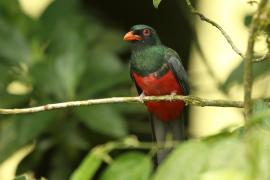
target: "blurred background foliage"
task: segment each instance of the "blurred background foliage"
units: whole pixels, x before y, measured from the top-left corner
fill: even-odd
[[[129,75],[128,59],[129,55],[128,44],[122,41],[124,33],[135,23],[144,23],[151,22],[145,18],[146,22],[136,22],[137,14],[130,16],[131,22],[124,14],[128,9],[121,12],[122,6],[117,7],[111,2],[94,1],[90,2],[75,0],[58,0],[51,3],[43,13],[34,12],[34,14],[29,13],[24,5],[26,1],[14,1],[2,0],[0,4],[0,69],[1,73],[0,80],[0,108],[7,108],[36,106],[48,103],[104,97],[137,95]],[[49,179],[66,179],[78,165],[88,151],[93,147],[111,140],[123,137],[131,133],[137,134],[141,139],[150,140],[151,138],[147,114],[143,106],[135,104],[120,104],[118,105],[103,105],[92,107],[76,108],[29,115],[9,116],[1,116],[0,127],[0,164],[5,160],[27,144],[34,143],[35,148],[19,165],[16,173],[33,172],[35,177],[43,176]],[[152,10],[144,15],[157,16],[150,0],[147,5]],[[32,1],[33,11],[39,9],[33,5],[40,4]],[[115,17],[110,17],[111,12],[121,17]],[[187,57],[188,48],[187,46],[185,52]],[[138,9],[144,5],[137,5]],[[125,17],[126,22],[122,22]],[[114,7],[118,9],[109,8]]]
[[[1,0],[0,8],[0,108],[15,108],[35,106],[49,103],[105,97],[137,95],[132,83],[129,74],[128,60],[129,54],[128,44],[122,41],[123,34],[134,24],[143,23],[152,25],[157,29],[165,44],[180,52],[186,67],[191,45],[191,40],[196,40],[194,24],[184,3],[176,0],[164,2],[158,11],[154,9],[151,1],[140,0],[130,6],[127,1],[122,0],[118,2],[102,0],[98,1],[58,0],[51,2],[42,14],[26,15],[19,3],[25,0],[15,1]],[[98,145],[124,138],[130,134],[136,134],[140,140],[149,141],[151,137],[147,114],[143,106],[136,104],[119,104],[115,105],[102,105],[90,107],[72,108],[28,115],[0,116],[0,164],[27,145],[32,144],[33,150],[23,155],[23,160],[19,162],[16,174],[28,173],[38,178],[43,177],[50,179],[66,179],[70,176],[74,179],[88,179],[92,178],[111,179],[149,179],[154,170],[151,162],[152,154],[146,154],[142,151],[113,151],[110,155],[115,159],[108,167],[103,161],[111,162],[110,158],[105,155],[111,151],[102,146],[94,147]],[[270,175],[266,167],[270,167],[270,161],[264,161],[269,151],[269,111],[264,103],[258,103],[255,113],[250,124],[249,133],[243,134],[242,128],[233,131],[226,131],[202,141],[195,140],[177,148],[154,176],[154,179],[173,179],[177,177],[185,179],[198,179],[199,175],[205,179],[229,178],[246,179],[253,177],[260,179],[269,179]],[[230,74],[219,90],[226,92],[235,84],[242,85],[242,62]],[[269,60],[261,64],[254,65],[255,78],[269,75]],[[180,170],[174,167],[186,167]],[[193,85],[193,89],[199,88]],[[258,158],[254,156],[259,154]]]

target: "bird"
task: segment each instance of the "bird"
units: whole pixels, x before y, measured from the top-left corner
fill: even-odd
[[[125,34],[123,40],[130,42],[131,46],[130,71],[130,75],[136,86],[136,88],[142,100],[144,96],[150,96],[171,95],[172,98],[175,95],[188,95],[190,90],[189,89],[188,77],[180,58],[177,52],[167,46],[163,45],[155,29],[147,25],[140,24],[132,26],[130,30]],[[182,101],[163,101],[159,102],[144,102],[150,114],[150,119],[153,138],[156,143],[165,142],[170,137],[174,140],[183,140],[187,139],[185,126],[186,122],[183,118],[185,103]],[[157,156],[156,163],[159,164],[166,158],[170,151],[165,149],[157,151]]]

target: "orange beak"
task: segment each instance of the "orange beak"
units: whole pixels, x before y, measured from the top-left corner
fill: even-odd
[[[132,41],[139,40],[143,39],[138,35],[134,35],[133,32],[134,31],[129,31],[131,32],[126,33],[123,39],[123,40],[128,41]]]

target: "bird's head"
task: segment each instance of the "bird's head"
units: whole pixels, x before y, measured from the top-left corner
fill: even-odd
[[[152,27],[145,25],[136,25],[132,27],[129,32],[126,33],[123,39],[126,41],[131,41],[132,44],[136,46],[146,46],[157,45],[161,43],[157,33],[156,32]]]

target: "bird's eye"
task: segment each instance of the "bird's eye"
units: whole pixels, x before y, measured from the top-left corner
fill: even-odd
[[[143,32],[144,37],[145,36],[149,36],[151,33],[150,29],[144,29]]]

